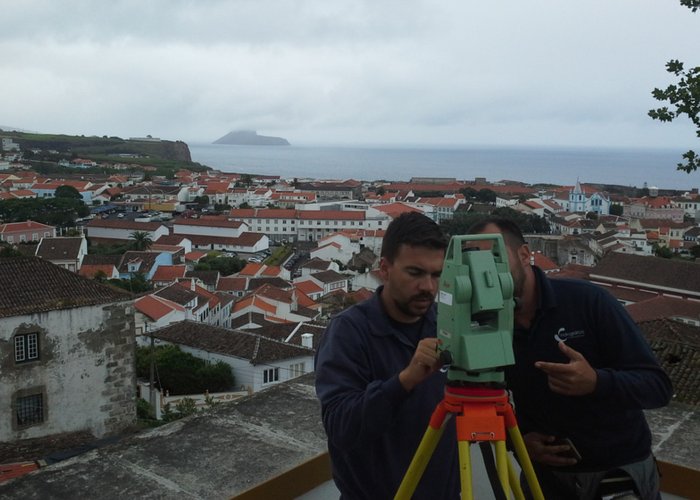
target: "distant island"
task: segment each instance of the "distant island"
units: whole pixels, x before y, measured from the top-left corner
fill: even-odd
[[[258,135],[256,131],[233,131],[213,142],[213,144],[240,145],[274,146],[289,146],[290,144],[286,139],[278,137],[264,136]]]

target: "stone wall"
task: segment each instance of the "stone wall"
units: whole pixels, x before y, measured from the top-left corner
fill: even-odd
[[[59,310],[0,319],[0,371],[2,379],[0,386],[0,401],[9,403],[0,405],[0,441],[10,441],[87,430],[97,437],[118,432],[135,422],[135,347],[133,302],[126,302]],[[24,425],[18,421],[15,410],[18,398],[31,393],[42,394],[43,422]],[[15,336],[37,332],[39,341],[39,359],[20,363],[15,362]]]

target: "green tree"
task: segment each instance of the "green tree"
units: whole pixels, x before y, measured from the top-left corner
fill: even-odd
[[[618,204],[611,204],[610,206],[609,213],[611,215],[620,216],[624,215],[623,214],[624,207],[622,205]]]
[[[133,240],[131,244],[131,249],[138,251],[144,251],[149,249],[152,245],[153,241],[149,233],[144,231],[135,231],[130,234],[130,239]]]
[[[655,242],[652,247],[654,254],[658,257],[662,258],[669,259],[673,257],[673,252],[666,246],[662,246]]]
[[[51,198],[16,199],[0,201],[0,219],[6,222],[14,222],[31,220],[50,225],[65,227],[74,226],[76,217],[86,217],[89,213],[89,209],[80,199],[59,197]]]
[[[197,203],[200,208],[209,206],[209,198],[206,194],[201,196],[197,196],[192,202]]]
[[[142,273],[135,273],[128,279],[111,279],[107,281],[107,283],[136,294],[137,294],[153,290],[152,284],[148,281]]]
[[[236,273],[245,267],[246,263],[241,259],[237,257],[225,257],[218,254],[208,254],[199,261],[195,267],[195,270],[218,270],[222,276],[228,276]]]
[[[484,188],[479,190],[476,196],[477,199],[482,202],[493,203],[495,202],[497,197],[496,193],[492,190],[487,188]]]
[[[235,382],[230,366],[222,362],[208,364],[203,360],[192,355],[181,351],[177,346],[169,345],[165,346],[157,346],[151,354],[151,347],[138,347],[136,354],[137,377],[147,378],[150,374],[150,363],[153,358],[156,365],[160,388],[168,390],[172,395],[187,394],[200,394],[206,392],[218,392],[230,390]]]
[[[659,101],[668,103],[672,109],[667,106],[649,110],[648,115],[653,119],[663,122],[671,122],[684,115],[692,122],[696,129],[696,136],[700,139],[700,65],[686,70],[682,61],[672,60],[666,63],[666,71],[679,78],[677,82],[668,86],[664,89],[655,88],[652,92],[652,96]],[[700,168],[700,156],[694,150],[689,150],[681,156],[685,161],[677,164],[677,169],[690,173]],[[700,7],[700,0],[680,0],[681,5],[689,7],[694,14]]]
[[[468,212],[459,212],[451,219],[445,220],[440,224],[443,230],[447,235],[452,236],[463,234],[466,234],[469,228],[474,224],[488,217],[490,215],[486,213]]]
[[[249,174],[243,174],[240,179],[240,182],[242,186],[249,187],[251,186],[253,182],[253,177]]]
[[[62,185],[55,189],[54,196],[57,198],[68,198],[82,200],[82,197],[78,190],[75,187],[67,185]]]
[[[476,198],[478,194],[476,190],[470,187],[467,187],[460,189],[459,192],[464,195],[466,199],[472,199]]]
[[[0,245],[0,257],[5,258],[16,258],[23,257],[23,254],[17,250],[13,246],[2,244],[4,245]]]
[[[700,258],[700,245],[696,245],[690,248],[690,252],[693,258],[696,259]]]

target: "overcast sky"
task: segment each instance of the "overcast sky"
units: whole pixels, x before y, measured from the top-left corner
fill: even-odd
[[[664,65],[675,57],[690,66],[700,65],[700,12],[694,14],[675,0],[497,0],[383,0],[353,1],[321,0],[190,0],[134,1],[0,0],[0,124],[38,132],[130,137],[146,135],[189,142],[212,142],[232,130],[252,129],[263,135],[283,136],[296,145],[339,144],[598,146],[697,148],[694,128],[688,120],[665,125],[647,118],[647,110],[657,105],[650,90],[673,82]]]

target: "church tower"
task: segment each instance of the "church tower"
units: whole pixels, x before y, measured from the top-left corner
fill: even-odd
[[[569,193],[569,204],[568,210],[571,212],[586,212],[586,196],[582,188],[579,180],[577,179],[575,187]]]

